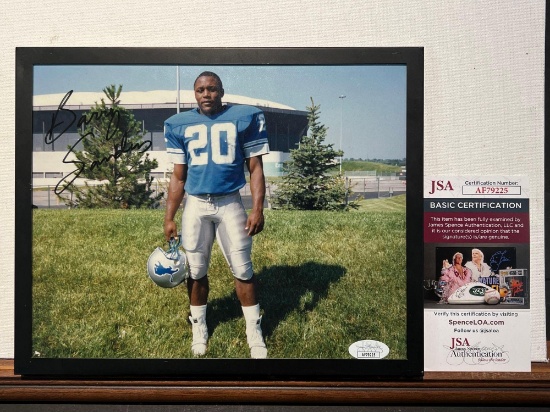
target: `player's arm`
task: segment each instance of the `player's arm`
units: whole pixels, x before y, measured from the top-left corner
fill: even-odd
[[[177,229],[177,225],[174,221],[174,218],[183,199],[185,191],[184,192],[184,187],[187,176],[187,172],[188,168],[186,164],[174,164],[174,168],[169,182],[165,213],[164,222],[164,232],[166,240],[168,240],[172,237],[177,237],[178,232]]]
[[[265,179],[263,169],[263,162],[261,156],[257,156],[246,159],[247,166],[250,173],[250,186],[252,198],[252,209],[249,214],[246,229],[250,237],[261,232],[264,226],[264,217],[263,213],[265,196]]]

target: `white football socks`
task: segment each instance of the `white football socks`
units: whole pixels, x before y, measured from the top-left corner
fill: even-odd
[[[190,308],[191,316],[196,319],[201,319],[205,320],[206,316],[207,305],[195,306],[191,305]]]
[[[248,324],[248,320],[257,320],[260,316],[260,306],[261,305],[257,304],[253,306],[242,306],[243,313],[245,318]]]
[[[191,315],[189,319],[192,325],[193,338],[191,347],[192,351],[195,356],[203,356],[206,352],[206,346],[208,338],[208,332],[206,322],[206,313],[207,305],[197,306],[192,306],[191,304],[190,309]]]
[[[243,307],[242,308],[246,324],[246,329],[247,341],[250,348],[251,357],[259,359],[263,358],[267,358],[267,350],[262,334],[261,326],[260,306],[258,304],[253,306]]]
[[[246,328],[247,342],[250,348],[251,358],[267,358],[267,349],[262,335],[260,309],[259,304],[253,306],[243,307],[242,308],[246,324]],[[207,341],[209,336],[206,321],[206,315],[207,305],[195,306],[190,305],[190,309],[191,315],[189,319],[192,325],[193,338],[191,348],[194,356],[201,356],[206,353]]]

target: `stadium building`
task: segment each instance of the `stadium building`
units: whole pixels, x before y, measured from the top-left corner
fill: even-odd
[[[73,164],[62,163],[69,147],[74,145],[80,137],[77,130],[78,120],[87,112],[105,97],[104,93],[76,92],[69,95],[63,94],[36,95],[33,100],[33,187],[55,185],[65,176],[71,173],[75,168]],[[159,90],[146,92],[122,92],[120,98],[121,106],[131,110],[137,120],[141,122],[147,134],[147,139],[152,141],[150,156],[158,161],[159,167],[152,171],[153,176],[159,179],[165,178],[172,168],[166,157],[163,130],[164,120],[177,113],[178,100],[181,112],[198,107],[192,90],[181,90],[178,98],[176,91]],[[248,104],[262,109],[265,114],[266,124],[271,152],[263,158],[265,176],[280,176],[282,172],[282,165],[289,157],[291,149],[296,148],[301,137],[307,133],[307,113],[275,102],[236,95],[226,94],[223,99],[224,104]],[[46,138],[55,120],[54,135],[62,135],[47,142]],[[82,145],[78,144],[74,150],[82,150]]]

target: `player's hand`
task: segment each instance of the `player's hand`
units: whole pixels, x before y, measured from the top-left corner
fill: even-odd
[[[253,236],[259,233],[263,230],[264,224],[264,216],[262,211],[258,211],[252,210],[248,217],[247,224],[244,230],[247,230],[248,236]]]
[[[165,238],[168,242],[171,238],[176,238],[178,235],[177,227],[176,223],[172,220],[169,220],[164,222],[164,232]]]
[[[451,265],[447,259],[446,258],[443,262],[443,266],[442,264],[443,269],[449,269],[447,268],[451,267]]]

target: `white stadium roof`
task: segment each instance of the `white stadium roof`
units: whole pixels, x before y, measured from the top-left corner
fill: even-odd
[[[156,90],[147,92],[133,91],[122,91],[119,99],[123,106],[138,105],[176,105],[177,94],[175,90]],[[245,104],[257,106],[267,107],[290,110],[296,110],[289,106],[267,100],[237,95],[225,94],[222,102],[226,103]],[[75,106],[93,106],[96,102],[100,102],[106,95],[102,92],[73,92],[64,107]],[[66,93],[56,93],[58,94],[35,95],[33,98],[33,107],[58,107]],[[185,107],[197,104],[192,90],[180,90],[180,103]]]

